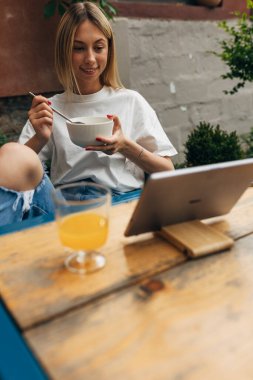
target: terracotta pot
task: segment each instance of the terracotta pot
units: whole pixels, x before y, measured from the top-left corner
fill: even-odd
[[[197,0],[197,3],[200,5],[202,5],[210,7],[216,7],[220,5],[221,5],[222,1],[223,0]]]

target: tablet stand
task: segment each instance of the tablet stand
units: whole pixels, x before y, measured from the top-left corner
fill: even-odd
[[[214,228],[198,220],[193,220],[185,222],[167,226],[162,228],[162,229],[156,233],[161,236],[167,240],[172,244],[192,258],[196,258],[201,256],[210,254],[225,250],[231,247],[234,243],[233,239],[220,232]]]

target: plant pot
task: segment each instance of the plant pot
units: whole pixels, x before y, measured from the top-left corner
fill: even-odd
[[[197,4],[209,7],[216,7],[220,5],[221,5],[222,1],[223,0],[196,0],[197,2]]]

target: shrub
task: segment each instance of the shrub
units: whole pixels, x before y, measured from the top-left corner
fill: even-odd
[[[3,133],[0,129],[0,147],[9,141],[9,139],[5,133]]]
[[[188,167],[215,163],[235,160],[244,158],[244,155],[240,140],[235,131],[230,133],[220,129],[219,125],[214,126],[209,123],[201,122],[189,135],[185,144],[185,159],[186,157],[185,166]]]
[[[245,158],[249,158],[253,157],[253,127],[252,127],[249,133],[246,134],[242,136],[241,137],[244,146],[244,150]]]

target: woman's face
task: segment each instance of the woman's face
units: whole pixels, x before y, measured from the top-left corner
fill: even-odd
[[[100,77],[106,67],[108,54],[108,40],[98,27],[88,20],[86,20],[79,26],[75,33],[72,57],[72,63],[75,76],[82,94],[90,94],[99,91],[102,87],[100,81]]]

